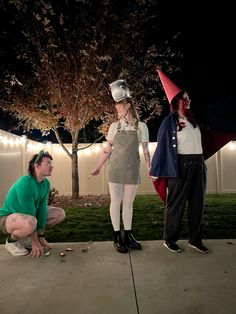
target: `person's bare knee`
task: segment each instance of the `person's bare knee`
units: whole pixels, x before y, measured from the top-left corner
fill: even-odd
[[[27,214],[27,218],[24,219],[23,228],[23,229],[27,236],[28,235],[32,234],[35,230],[37,225],[37,221],[35,217],[28,215]]]
[[[57,219],[58,219],[58,223],[64,220],[65,218],[65,212],[62,208],[58,208]]]
[[[36,218],[30,215],[20,214],[12,214],[8,216],[6,220],[6,231],[14,236],[19,238],[28,236],[28,235],[33,233],[36,227],[37,223],[37,222]]]
[[[65,216],[65,211],[61,208],[57,207],[53,207],[49,206],[48,209],[47,226],[47,228],[53,227],[55,225],[59,223],[63,220],[64,220]]]

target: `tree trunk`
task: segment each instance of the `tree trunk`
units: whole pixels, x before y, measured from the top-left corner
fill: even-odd
[[[78,143],[73,141],[72,144],[72,155],[71,159],[72,163],[72,198],[74,199],[78,199],[79,197],[79,180],[78,163],[78,157],[77,153],[78,149]]]
[[[79,197],[79,181],[78,162],[78,154],[77,156],[78,148],[78,140],[79,130],[74,130],[76,131],[71,132],[72,142],[72,152],[71,154],[63,143],[60,136],[57,128],[55,128],[54,131],[55,134],[58,141],[58,142],[69,157],[70,157],[71,161],[72,181],[72,198],[74,199],[78,199]]]

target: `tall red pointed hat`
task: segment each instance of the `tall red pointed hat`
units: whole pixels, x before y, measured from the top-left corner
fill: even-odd
[[[174,84],[160,69],[157,69],[158,74],[160,78],[163,88],[166,94],[167,98],[169,102],[170,105],[171,103],[171,102],[176,95],[180,92],[181,92],[181,89]]]

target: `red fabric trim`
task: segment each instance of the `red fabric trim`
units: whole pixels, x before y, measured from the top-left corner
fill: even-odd
[[[153,184],[156,191],[160,198],[164,203],[165,204],[166,204],[167,190],[167,178],[161,177],[160,176],[157,180],[153,181]]]

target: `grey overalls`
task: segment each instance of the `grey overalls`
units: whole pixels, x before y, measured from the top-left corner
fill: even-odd
[[[139,141],[137,133],[138,129],[136,125],[136,130],[122,130],[120,120],[118,123],[117,132],[113,140],[113,150],[108,162],[108,182],[123,184],[129,184],[136,185],[140,183],[140,166],[139,145]]]

